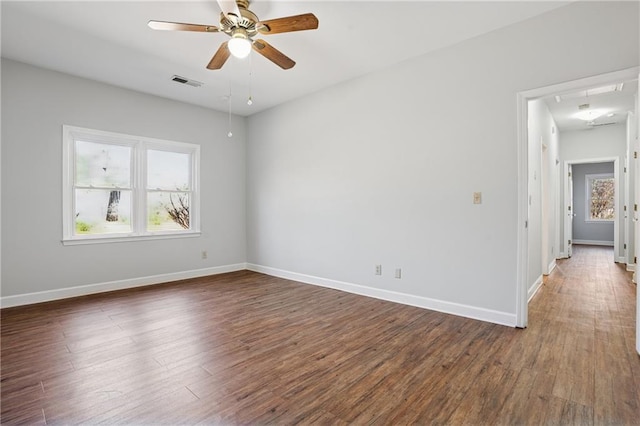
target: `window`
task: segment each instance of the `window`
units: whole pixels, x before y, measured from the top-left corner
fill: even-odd
[[[199,203],[198,179],[199,159],[199,145],[160,140],[81,128],[64,125],[63,130],[64,149],[63,242],[69,244],[118,241],[123,240],[193,236],[199,235],[198,209]]]
[[[614,221],[614,208],[615,182],[613,174],[589,174],[585,176],[586,182],[585,186],[586,190],[586,221]]]

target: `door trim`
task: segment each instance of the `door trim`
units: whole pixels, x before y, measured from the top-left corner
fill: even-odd
[[[620,262],[619,254],[620,242],[619,232],[621,205],[620,188],[619,167],[620,157],[616,156],[611,157],[591,158],[586,159],[570,160],[564,161],[564,193],[565,195],[564,200],[565,214],[566,210],[569,178],[568,173],[569,166],[573,166],[579,164],[606,163],[614,163],[614,173],[613,171],[615,185],[614,200],[614,208],[616,213],[614,220],[614,237],[613,241],[614,253],[614,262]],[[569,231],[566,225],[563,228],[565,241],[568,239]],[[575,209],[575,203],[571,200],[574,211]],[[580,206],[577,208],[584,208],[584,206]]]
[[[528,153],[528,101],[548,96],[582,90],[599,85],[604,85],[622,80],[636,80],[640,71],[640,66],[626,69],[584,78],[520,92],[516,93],[517,107],[517,174],[518,180],[517,189],[518,193],[517,224],[518,228],[517,237],[516,318],[516,328],[526,328],[528,321],[527,280],[528,267],[528,166],[529,162]]]

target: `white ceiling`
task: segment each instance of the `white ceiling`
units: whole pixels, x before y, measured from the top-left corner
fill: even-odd
[[[578,92],[560,94],[560,103],[552,96],[544,99],[560,131],[577,130],[589,130],[601,126],[625,123],[627,119],[627,113],[635,108],[635,95],[639,89],[637,80],[623,82],[622,90],[598,94],[593,94],[592,90],[597,90],[606,86],[599,86]],[[578,106],[589,104],[589,110],[602,110],[608,113],[594,120],[592,126],[586,121],[573,117],[580,111]],[[610,118],[608,114],[614,114]]]
[[[319,30],[273,35],[264,38],[298,63],[293,69],[285,71],[253,52],[251,60],[230,58],[221,71],[209,71],[205,67],[226,35],[217,33],[154,31],[147,27],[148,20],[161,20],[218,25],[219,8],[216,1],[11,1],[1,0],[2,56],[39,66],[164,97],[224,111],[228,109],[226,96],[231,88],[232,112],[246,116],[347,80],[532,17],[564,5],[570,1],[466,1],[301,1],[255,0],[249,7],[263,20],[311,12],[319,18]],[[174,74],[203,82],[199,88],[178,84],[170,80]],[[253,106],[246,105],[250,88],[250,62]]]

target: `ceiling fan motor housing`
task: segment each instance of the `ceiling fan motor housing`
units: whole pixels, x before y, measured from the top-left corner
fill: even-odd
[[[257,15],[248,9],[249,1],[245,0],[237,0],[238,8],[242,17],[236,19],[230,18],[223,13],[221,13],[220,20],[220,29],[232,37],[238,28],[243,29],[248,38],[255,36],[258,32],[256,25],[259,21]]]

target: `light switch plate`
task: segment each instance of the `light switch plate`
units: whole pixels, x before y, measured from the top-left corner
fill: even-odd
[[[480,192],[474,192],[473,195],[473,203],[476,204],[481,204],[482,202],[482,193]]]

